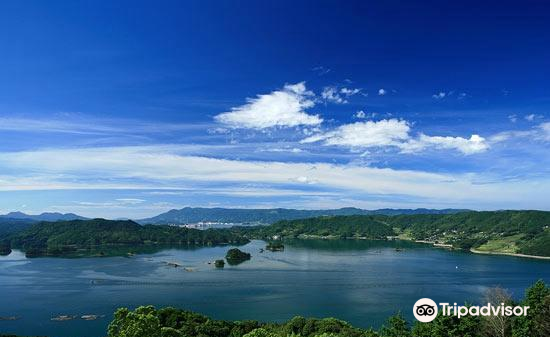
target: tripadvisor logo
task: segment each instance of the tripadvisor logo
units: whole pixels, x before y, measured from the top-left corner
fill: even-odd
[[[474,316],[526,316],[529,306],[506,306],[503,302],[499,305],[495,306],[490,303],[484,306],[457,306],[457,302],[452,305],[448,303],[439,303],[441,310],[442,316],[456,316],[460,318],[467,315]],[[421,322],[430,322],[435,319],[439,311],[436,303],[432,300],[428,298],[422,298],[416,302],[413,308],[413,313],[416,319]]]
[[[414,315],[417,320],[421,322],[431,322],[437,316],[438,310],[437,304],[432,300],[428,298],[422,298],[415,303],[413,310]]]

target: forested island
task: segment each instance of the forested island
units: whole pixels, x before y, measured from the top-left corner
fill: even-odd
[[[242,251],[237,248],[231,248],[226,254],[226,259],[229,265],[237,265],[241,263],[251,259],[251,254]]]
[[[135,246],[154,245],[200,246],[226,244],[245,244],[249,240],[242,236],[225,229],[215,229],[201,230],[171,226],[147,225],[143,226],[129,220],[118,221],[99,219],[81,220],[36,223],[29,228],[14,234],[8,237],[11,247],[23,249],[29,257],[42,256],[60,256],[69,255],[79,252],[85,255],[88,250],[97,251],[98,247],[104,247],[122,245]]]

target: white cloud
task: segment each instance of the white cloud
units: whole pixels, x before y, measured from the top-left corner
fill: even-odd
[[[489,149],[489,145],[483,137],[475,134],[468,139],[461,137],[439,136],[429,136],[422,134],[416,139],[412,139],[409,141],[400,145],[402,151],[406,153],[413,152],[418,152],[431,147],[438,149],[453,149],[467,155],[484,152]]]
[[[386,95],[387,91],[384,89],[382,88],[378,90],[378,94],[379,96],[383,96]]]
[[[357,88],[346,88],[348,87],[339,88],[336,86],[327,86],[322,90],[321,96],[325,101],[338,104],[344,104],[348,103],[347,97],[348,98],[357,94],[361,92],[361,89]]]
[[[543,118],[543,116],[535,114],[531,114],[524,116],[524,119],[527,121],[532,122],[536,120],[537,119]]]
[[[506,131],[500,132],[490,137],[489,140],[492,143],[498,143],[510,140],[510,139],[529,138],[534,140],[543,141],[550,141],[550,122],[546,122],[538,125],[528,130],[516,130]]]
[[[360,110],[356,112],[353,117],[359,119],[364,119],[368,118],[371,119],[377,116],[377,114],[376,112],[368,113],[363,110]]]
[[[332,131],[322,134],[315,135],[302,140],[303,143],[308,143],[317,142],[323,140],[325,145],[336,145],[354,147],[362,147],[366,148],[371,147],[396,146],[409,138],[409,134],[410,127],[406,121],[394,119],[388,120],[360,122],[343,125]]]
[[[312,98],[314,93],[307,90],[304,82],[293,84],[294,85],[286,84],[283,89],[271,92],[270,94],[263,94],[256,97],[247,99],[247,104],[238,107],[232,108],[230,112],[226,112],[215,116],[215,120],[232,128],[262,129],[274,127],[293,127],[303,125],[319,125],[323,120],[317,115],[310,115],[305,110],[312,108],[315,104]]]
[[[134,198],[119,198],[115,200],[123,204],[127,204],[132,205],[144,203],[146,200]]]
[[[302,143],[311,143],[323,141],[323,144],[329,146],[333,145],[357,148],[392,147],[397,147],[404,153],[413,153],[422,151],[429,148],[442,149],[453,149],[467,155],[483,152],[487,150],[489,146],[484,138],[477,135],[472,135],[469,139],[458,137],[429,136],[422,134],[417,138],[413,138],[410,134],[411,129],[410,125],[407,121],[395,119],[385,119],[378,121],[357,122],[352,124],[346,124],[339,127],[334,130],[313,135],[303,140]]]
[[[258,151],[263,152],[268,152],[287,153],[293,153],[297,154],[298,153],[302,153],[303,151],[302,149],[295,147],[274,147],[270,146],[270,147],[263,149],[258,149]]]
[[[437,93],[431,96],[435,99],[439,100],[444,99],[447,95],[447,93],[445,92],[441,92]]]
[[[346,95],[347,97],[355,95],[361,92],[361,89],[357,88],[347,88],[345,87],[340,89],[340,93]]]
[[[330,86],[324,88],[321,94],[321,96],[325,101],[338,104],[343,104],[348,103],[348,101],[340,95],[338,90],[336,87]]]
[[[203,124],[175,123],[161,123],[153,121],[149,121],[126,119],[104,119],[87,116],[79,114],[67,114],[62,115],[56,114],[50,118],[44,119],[21,117],[6,117],[0,116],[0,131],[32,132],[73,134],[78,135],[113,135],[148,134],[174,132],[188,131],[196,129],[203,129],[207,126]]]
[[[327,74],[332,71],[331,70],[331,69],[321,66],[316,67],[312,68],[312,71],[316,72],[319,76],[322,76]]]
[[[550,141],[550,122],[546,122],[539,125],[540,133],[540,138],[547,141]]]
[[[508,116],[508,118],[512,123],[516,123],[518,119],[516,114],[512,114]]]
[[[0,153],[0,168],[2,172],[15,172],[10,175],[0,177],[0,190],[5,191],[19,190],[104,188],[145,189],[155,190],[191,188],[196,193],[200,193],[204,186],[223,189],[228,192],[235,187],[244,184],[264,184],[275,193],[279,188],[288,189],[289,184],[296,189],[300,186],[319,189],[319,193],[309,190],[309,195],[321,195],[327,191],[342,197],[352,195],[407,196],[408,201],[436,205],[452,204],[461,207],[465,206],[479,208],[485,205],[499,205],[495,207],[536,207],[540,205],[550,186],[550,180],[522,181],[504,181],[487,184],[482,183],[494,179],[477,174],[446,174],[417,171],[367,167],[351,164],[265,162],[231,160],[179,155],[166,147],[138,147],[84,148],[67,150],[57,149],[4,153]],[[74,177],[85,177],[81,182]],[[394,139],[386,136],[386,141]],[[518,200],[525,201],[518,204]]]

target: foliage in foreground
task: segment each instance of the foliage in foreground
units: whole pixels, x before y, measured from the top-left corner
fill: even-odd
[[[108,337],[491,337],[495,336],[506,337],[542,337],[550,335],[550,289],[540,280],[526,291],[526,295],[519,305],[530,306],[527,317],[510,317],[498,322],[500,325],[491,324],[491,317],[466,316],[459,319],[455,316],[439,316],[430,323],[417,322],[411,327],[401,314],[390,317],[379,330],[357,328],[344,321],[333,318],[318,319],[314,318],[295,317],[284,323],[262,323],[255,321],[234,321],[215,320],[197,313],[171,308],[156,309],[151,306],[140,307],[133,311],[123,308],[118,310],[108,329]]]

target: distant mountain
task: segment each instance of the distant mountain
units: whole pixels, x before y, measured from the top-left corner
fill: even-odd
[[[271,224],[281,220],[292,220],[323,216],[369,215],[400,215],[404,214],[408,215],[417,214],[452,214],[467,211],[462,209],[391,209],[365,210],[351,207],[347,208],[324,210],[304,210],[279,208],[269,209],[242,209],[220,208],[197,208],[188,207],[178,210],[174,209],[154,217],[138,220],[140,224],[180,224],[204,222],[242,223],[265,224]]]
[[[31,215],[20,212],[11,212],[4,215],[0,215],[0,219],[11,219],[21,220],[44,221],[59,221],[82,220],[86,220],[87,218],[71,213],[65,213],[65,214],[54,212],[48,212],[42,213],[38,215]]]

